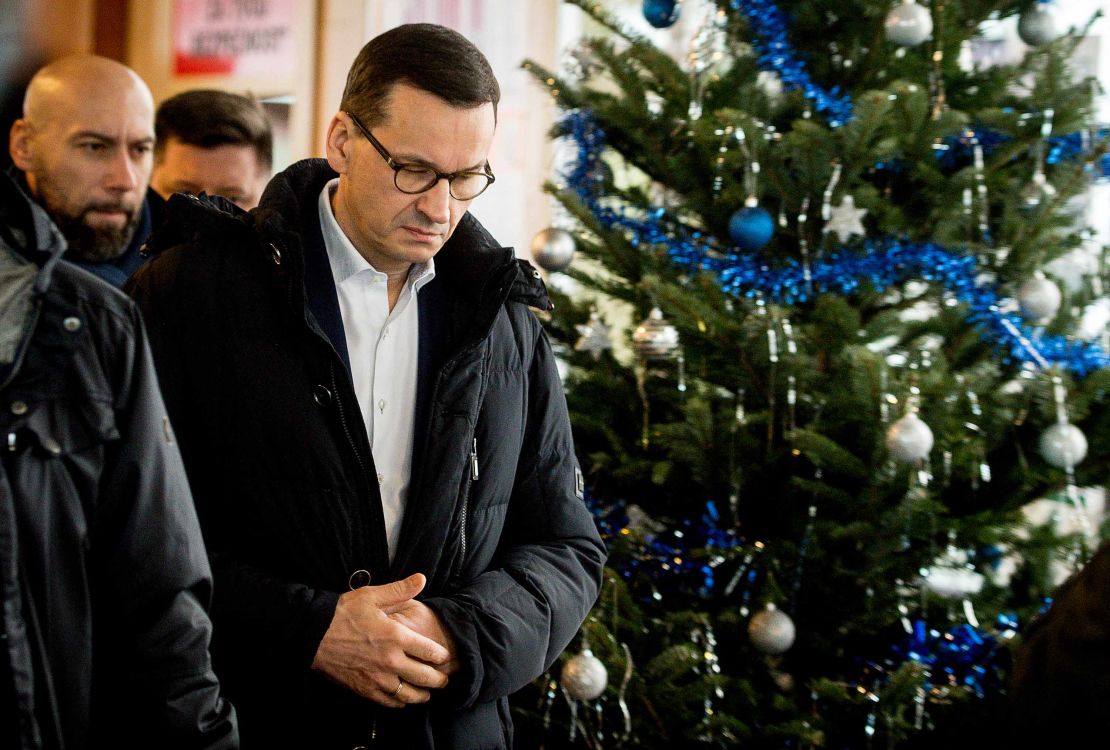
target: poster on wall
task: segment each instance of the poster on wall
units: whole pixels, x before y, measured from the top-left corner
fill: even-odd
[[[295,70],[296,54],[293,31],[296,18],[296,0],[175,0],[173,18],[174,75],[224,75],[254,77],[290,75]]]

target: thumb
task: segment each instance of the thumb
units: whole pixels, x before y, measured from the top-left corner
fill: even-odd
[[[426,577],[420,573],[415,573],[404,579],[386,584],[374,587],[373,601],[378,607],[387,607],[393,605],[401,604],[410,600],[420,593],[426,584]]]

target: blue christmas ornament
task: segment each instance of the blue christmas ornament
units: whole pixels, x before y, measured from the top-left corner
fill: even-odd
[[[674,24],[679,16],[681,4],[680,0],[644,0],[642,6],[643,16],[654,28],[667,28]]]
[[[731,238],[742,249],[750,252],[759,250],[768,243],[774,233],[774,220],[767,211],[757,206],[747,206],[735,212],[730,218],[728,227]]]

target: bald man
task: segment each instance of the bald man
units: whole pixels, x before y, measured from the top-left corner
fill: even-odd
[[[9,145],[13,165],[25,176],[24,186],[60,229],[69,246],[65,257],[119,287],[143,261],[139,249],[151,229],[163,200],[149,189],[154,143],[154,102],[148,87],[134,71],[118,62],[94,55],[75,55],[58,60],[40,69],[30,81],[24,101],[23,115],[11,127]]]

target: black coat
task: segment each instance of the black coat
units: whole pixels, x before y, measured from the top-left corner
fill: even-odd
[[[1009,688],[1009,713],[1002,737],[1008,733],[1013,747],[1080,747],[1099,743],[1090,739],[1104,734],[1107,709],[1110,705],[1110,541],[1103,545],[1082,570],[1070,578],[1055,591],[1050,610],[1030,624],[1017,651]]]
[[[12,365],[0,368],[0,600],[0,748],[232,748],[237,746],[233,712],[220,695],[207,650],[212,629],[206,611],[211,591],[211,576],[183,467],[158,389],[151,355],[135,305],[119,291],[61,259],[65,242],[40,208],[31,205],[7,177],[0,174],[0,241],[37,266],[22,342]]]
[[[334,174],[321,159],[298,163],[272,180],[258,210],[233,217],[224,202],[175,196],[168,205],[168,222],[149,244],[157,256],[138,272],[131,289],[148,320],[163,389],[180,439],[216,573],[216,668],[238,710],[246,746],[350,747],[368,742],[373,730],[386,747],[503,748],[512,742],[506,696],[542,673],[570,641],[596,598],[605,552],[583,502],[566,408],[550,346],[527,304],[549,305],[538,274],[498,244],[467,214],[436,258],[437,277],[419,292],[421,332],[413,476],[395,560],[390,565],[372,455],[347,367],[342,322],[317,216],[317,196]],[[420,571],[429,577],[423,600],[438,612],[457,641],[464,667],[430,704],[392,712],[355,697],[309,669],[351,573],[361,568],[379,585]]]

